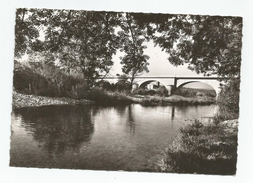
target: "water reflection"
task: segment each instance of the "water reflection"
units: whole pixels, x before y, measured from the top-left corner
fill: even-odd
[[[132,109],[132,105],[129,105],[128,108],[128,117],[126,122],[128,127],[129,127],[130,133],[131,131],[134,136],[135,133],[135,124],[136,126],[135,121]]]
[[[198,118],[204,116],[211,117],[214,111],[212,106],[161,106],[145,107],[138,104],[133,104],[128,106],[113,106],[109,107],[103,106],[54,106],[38,107],[15,109],[12,115],[12,129],[10,159],[10,166],[31,167],[64,168],[104,170],[118,170],[141,171],[148,170],[153,171],[154,165],[157,161],[158,156],[162,149],[168,146],[178,134],[178,129],[191,121],[185,119],[188,119],[193,117]]]
[[[14,110],[14,114],[22,116],[22,121],[21,126],[24,127],[27,132],[32,134],[35,140],[39,142],[39,146],[41,146],[48,151],[49,155],[59,155],[64,154],[65,150],[70,150],[75,152],[79,151],[81,144],[87,143],[91,140],[94,130],[94,126],[91,115],[92,113],[90,107],[60,106],[48,106],[50,107],[23,108]]]
[[[175,115],[175,106],[172,106],[171,119],[173,122]]]

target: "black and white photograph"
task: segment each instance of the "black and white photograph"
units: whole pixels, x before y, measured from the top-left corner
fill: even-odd
[[[236,15],[160,12],[108,10],[38,7],[16,7],[13,23],[13,52],[11,84],[11,108],[9,128],[9,155],[8,166],[12,169],[30,170],[37,169],[53,171],[58,170],[108,172],[144,173],[160,175],[177,174],[234,177],[238,174],[239,138],[243,136],[238,133],[240,125],[245,122],[241,118],[241,93],[242,77],[244,16]]]

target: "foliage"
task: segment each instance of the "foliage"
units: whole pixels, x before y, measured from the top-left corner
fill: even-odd
[[[22,8],[16,10],[16,16],[15,35],[15,50],[14,52],[16,57],[20,57],[28,51],[31,51],[32,47],[32,45],[39,36],[39,32],[34,23],[32,20],[33,12],[29,12],[32,14],[30,15],[27,14],[29,13],[28,9]]]
[[[239,117],[239,96],[240,90],[239,88],[240,84],[240,80],[238,79],[234,79],[222,86],[222,87],[218,97],[217,102],[219,108],[218,115],[215,117],[218,118],[220,120],[235,119]]]
[[[148,68],[147,68],[149,56],[144,54],[144,49],[147,48],[143,43],[145,42],[145,36],[144,38],[145,33],[136,23],[131,13],[127,13],[121,17],[120,28],[121,26],[122,31],[119,31],[118,34],[120,38],[120,42],[122,46],[120,47],[120,51],[125,52],[125,55],[122,57],[120,57],[121,61],[121,63],[123,66],[122,70],[123,72],[131,77],[130,82],[131,89],[135,78],[135,77],[140,75],[144,72],[148,72]]]
[[[152,96],[157,94],[157,91],[155,90],[151,90],[142,88],[138,88],[138,89],[133,90],[132,94],[144,95],[148,95]]]
[[[236,171],[237,147],[237,128],[232,127],[232,131],[227,127],[222,128],[213,124],[204,125],[197,120],[195,120],[195,123],[186,126],[180,130],[180,135],[179,139],[172,144],[165,152],[164,156],[157,168],[161,171],[183,173],[213,174],[228,175],[234,175]]]
[[[174,94],[179,95],[186,97],[195,97],[199,94],[202,94],[202,96],[213,97],[213,98],[216,97],[216,92],[213,90],[200,89],[194,88],[180,87],[182,88],[178,88],[175,92]]]
[[[153,39],[156,45],[158,45],[171,56],[167,59],[175,66],[186,64],[188,64],[188,68],[197,72],[198,73],[203,73],[207,75],[211,75],[215,74],[221,76],[240,76],[241,55],[242,39],[242,18],[240,17],[203,16],[195,15],[180,15],[158,14],[134,14],[135,19],[140,25],[142,27],[147,29],[148,36]]]
[[[117,37],[114,33],[114,29],[117,21],[117,14],[108,12],[77,11],[69,10],[30,9],[29,9],[24,12],[27,12],[27,17],[23,18],[29,26],[35,24],[33,28],[37,31],[37,37],[40,35],[38,34],[39,27],[44,30],[45,38],[43,42],[38,39],[34,41],[30,38],[26,42],[33,42],[34,50],[41,51],[45,51],[53,53],[54,58],[52,61],[58,60],[64,70],[68,72],[72,70],[82,73],[88,84],[91,87],[94,83],[94,79],[107,74],[113,64],[112,59],[112,55],[116,53],[117,45],[118,44]],[[16,24],[16,35],[17,39],[16,43],[17,53],[21,52],[25,52],[25,47],[23,48],[19,36],[20,33],[24,38],[31,34],[28,32],[29,28],[20,26],[22,22],[19,17],[23,17],[22,12],[19,8],[17,11],[17,22],[21,22]]]
[[[160,86],[157,90],[156,88],[156,93],[160,96],[165,96],[163,97],[168,96],[168,91],[165,86]]]
[[[32,94],[44,96],[57,97],[84,98],[88,88],[85,82],[80,78],[72,76],[62,72],[58,69],[52,66],[40,63],[26,63],[26,64],[15,61],[14,70],[13,84],[15,89],[20,92],[26,94]]]
[[[116,104],[119,105],[123,105],[132,103],[132,100],[125,94],[127,93],[121,92],[112,92],[104,90],[98,87],[95,87],[87,93],[87,97],[86,99],[93,101],[97,104],[102,105],[112,105]]]
[[[106,76],[109,72],[113,64],[111,55],[115,54],[118,48],[126,54],[121,59],[123,72],[131,77],[130,85],[132,85],[136,76],[148,71],[147,67],[149,56],[144,54],[145,45],[145,41],[152,39],[155,44],[159,46],[169,54],[169,61],[175,66],[187,64],[189,69],[208,75],[229,76],[240,76],[242,36],[242,17],[236,17],[205,16],[193,15],[153,14],[133,13],[99,12],[89,11],[61,10],[39,9],[17,9],[16,13],[15,42],[15,56],[20,56],[25,53],[29,53],[45,51],[46,56],[51,55],[55,58],[50,60],[54,63],[57,59],[62,66],[61,68],[68,72],[72,70],[82,73],[87,80],[89,87],[93,86],[95,79]],[[39,38],[43,30],[44,36],[44,40]]]
[[[95,84],[97,88],[98,87],[99,87],[106,90],[111,90],[112,88],[111,84],[110,83],[110,82],[102,80],[100,81]]]

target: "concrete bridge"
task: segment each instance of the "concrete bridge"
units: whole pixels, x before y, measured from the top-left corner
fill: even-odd
[[[173,91],[186,85],[186,84],[200,82],[200,83],[204,83],[210,86],[215,90],[215,91],[217,95],[220,91],[220,84],[222,83],[221,80],[224,80],[229,79],[231,78],[217,77],[174,77],[167,76],[163,77],[136,77],[135,80],[133,88],[143,87],[148,85],[151,83],[156,82],[159,88],[160,85],[164,85],[168,90]],[[121,79],[118,77],[107,77],[103,79],[114,83]],[[151,86],[149,89],[153,89]]]

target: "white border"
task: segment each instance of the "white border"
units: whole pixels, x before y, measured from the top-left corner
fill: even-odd
[[[1,101],[0,153],[0,182],[85,182],[89,181],[96,182],[140,182],[144,181],[149,182],[171,182],[175,181],[180,182],[203,182],[207,183],[212,182],[237,182],[241,181],[248,182],[253,182],[252,175],[253,156],[252,149],[252,139],[253,122],[251,114],[252,99],[251,96],[252,87],[251,83],[253,63],[253,48],[252,9],[251,0],[213,0],[209,1],[199,0],[139,0],[81,0],[45,0],[41,1],[29,0],[2,0],[0,4],[1,10],[1,31],[1,68]],[[187,175],[177,174],[139,173],[117,172],[94,171],[45,169],[29,168],[15,168],[9,167],[10,122],[12,86],[13,59],[14,39],[15,9],[20,7],[43,8],[66,9],[101,10],[112,11],[120,11],[143,12],[183,14],[200,14],[202,15],[243,16],[243,33],[242,68],[241,66],[242,73],[240,110],[239,143],[237,173],[236,177],[228,176]]]

